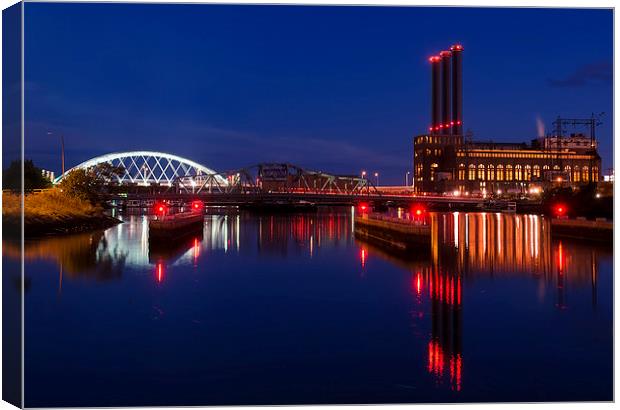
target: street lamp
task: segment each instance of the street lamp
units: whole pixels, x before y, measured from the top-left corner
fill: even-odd
[[[375,172],[374,175],[376,179],[376,186],[379,186],[379,173],[377,172]]]
[[[408,187],[409,185],[408,180],[408,176],[409,178],[410,173],[411,172],[407,171],[405,177],[406,175],[406,184],[404,184]]]
[[[369,192],[370,193],[368,184],[366,180],[366,172],[364,169],[361,173],[362,177],[363,180],[364,178],[364,185],[366,186],[368,194],[369,196]]]

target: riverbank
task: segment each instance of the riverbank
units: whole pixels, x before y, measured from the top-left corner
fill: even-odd
[[[117,219],[105,214],[103,208],[93,205],[88,201],[68,196],[56,189],[42,192],[29,194],[24,197],[24,236],[28,238],[42,236],[84,232],[96,229],[105,229],[122,222]],[[19,237],[21,221],[20,196],[12,193],[3,193],[2,216],[5,236],[12,237]]]

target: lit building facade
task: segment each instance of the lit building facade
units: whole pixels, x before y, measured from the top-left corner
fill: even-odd
[[[577,134],[565,135],[561,132],[533,140],[530,144],[521,143],[474,142],[464,136],[462,101],[462,65],[463,45],[457,44],[429,59],[431,66],[431,120],[428,133],[414,137],[413,171],[415,192],[487,193],[524,193],[551,183],[574,185],[600,181],[601,177],[601,161],[594,136],[595,120],[575,120],[592,124],[591,135]]]
[[[568,141],[555,137],[547,137],[535,140],[531,144],[482,142],[463,142],[461,137],[455,136],[421,135],[414,138],[414,176],[416,192],[450,192],[454,191],[476,193],[527,192],[532,185],[543,186],[553,183],[558,183],[575,185],[600,181],[601,160],[596,150],[596,142],[583,135],[572,135]]]

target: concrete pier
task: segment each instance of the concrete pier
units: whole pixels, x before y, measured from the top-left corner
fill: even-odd
[[[556,237],[607,242],[611,245],[613,242],[613,221],[602,220],[570,219],[563,219],[555,218],[551,220],[551,230],[552,236]]]
[[[430,247],[431,237],[431,228],[429,224],[424,224],[423,221],[401,219],[380,214],[363,214],[355,217],[355,236],[379,246],[394,248],[395,250],[406,251],[414,249],[426,249]]]

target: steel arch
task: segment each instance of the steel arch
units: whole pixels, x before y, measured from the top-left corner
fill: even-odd
[[[213,170],[191,160],[175,155],[161,152],[149,151],[131,151],[106,154],[85,161],[67,171],[62,175],[55,179],[54,183],[58,183],[66,175],[76,169],[87,169],[103,163],[107,163],[113,166],[124,168],[124,174],[117,176],[119,184],[133,184],[144,185],[157,184],[170,186],[180,178],[203,176],[210,176],[218,185],[228,186],[227,180]]]

